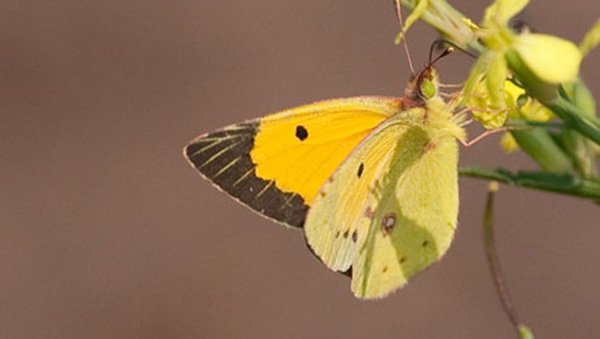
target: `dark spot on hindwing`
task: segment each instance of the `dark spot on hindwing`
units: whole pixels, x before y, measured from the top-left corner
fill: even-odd
[[[390,234],[393,230],[396,224],[397,218],[395,212],[391,212],[387,214],[382,218],[381,227],[382,225],[382,232],[384,237]]]
[[[352,234],[352,241],[356,243],[357,241],[358,235],[357,230],[353,230],[355,231]]]
[[[254,146],[254,139],[260,127],[258,122],[251,122],[232,126],[203,136],[196,139],[185,148],[185,155],[198,171],[225,191],[252,209],[266,216],[295,227],[302,227],[308,210],[308,206],[302,197],[294,193],[281,191],[273,181],[264,180],[256,175],[255,169],[256,165],[252,161],[250,154]]]
[[[344,239],[347,239],[349,235],[349,229],[345,231],[343,235]]]
[[[308,137],[308,133],[307,129],[303,126],[302,125],[298,125],[296,128],[296,132],[295,134],[297,138],[301,141],[303,141]]]
[[[402,264],[405,262],[406,262],[407,258],[405,257],[401,257],[399,261],[401,265]]]
[[[436,149],[437,145],[434,143],[430,141],[426,144],[425,149],[427,150],[425,151],[430,151]]]
[[[365,210],[364,213],[364,217],[366,217],[370,219],[373,219],[374,215],[373,211],[369,205]]]
[[[429,243],[426,239],[425,241],[422,242],[422,246],[425,247],[427,247]]]
[[[365,164],[361,163],[358,168],[357,175],[358,179],[359,178],[361,177],[364,170],[364,165]]]

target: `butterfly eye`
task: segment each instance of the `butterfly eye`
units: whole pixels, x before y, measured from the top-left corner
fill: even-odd
[[[422,96],[426,99],[430,99],[436,95],[437,90],[435,85],[431,80],[424,78],[420,86],[420,92]]]

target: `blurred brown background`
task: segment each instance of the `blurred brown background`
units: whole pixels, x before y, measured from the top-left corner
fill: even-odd
[[[182,157],[182,147],[196,135],[235,122],[321,99],[362,94],[401,95],[409,74],[402,49],[392,43],[398,27],[390,0],[221,1],[5,0],[0,3],[0,191],[0,338],[497,338],[512,338],[514,333],[500,307],[485,264],[481,238],[481,222],[486,183],[462,178],[460,225],[455,241],[447,257],[389,298],[372,303],[353,299],[348,280],[327,270],[310,255],[299,232],[282,228],[248,211],[201,179]],[[540,338],[600,338],[600,248],[599,208],[586,201],[503,186],[497,200],[498,239],[504,267],[521,314]],[[536,0],[521,17],[536,29],[578,41],[600,14],[597,0]],[[536,167],[523,155],[506,156],[497,146],[497,136],[462,151],[461,163],[532,169]],[[429,27],[419,24],[409,33],[409,44],[418,66],[425,61],[428,48],[436,35]],[[472,59],[458,53],[440,62],[439,69],[447,82],[462,80]],[[594,92],[600,93],[599,51],[595,51],[584,61],[582,73]],[[477,21],[488,2],[462,1],[450,1]]]

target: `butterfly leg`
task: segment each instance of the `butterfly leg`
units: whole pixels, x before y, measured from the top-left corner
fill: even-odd
[[[486,131],[482,133],[473,139],[467,142],[460,140],[461,144],[466,147],[469,147],[480,141],[486,137],[490,135],[500,132],[506,131],[510,128],[506,127],[499,127],[501,128],[491,129]]]
[[[438,86],[440,88],[460,88],[464,86],[464,82],[462,83],[449,84],[439,83]]]

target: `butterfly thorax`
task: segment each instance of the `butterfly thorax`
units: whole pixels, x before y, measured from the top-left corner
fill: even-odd
[[[465,130],[459,124],[463,121],[458,117],[452,114],[453,103],[447,103],[439,97],[434,97],[427,100],[424,107],[416,107],[406,110],[400,111],[398,119],[399,125],[406,126],[412,126],[421,128],[432,142],[436,142],[445,139],[451,139],[466,140]]]
[[[437,91],[438,79],[437,71],[431,66],[427,66],[423,71],[412,77],[407,86],[402,101],[402,107],[405,111],[413,109],[422,121],[425,128],[430,136],[436,139],[438,138],[453,137],[459,140],[466,140],[466,135],[464,130],[460,125],[463,118],[452,115],[457,103],[453,101],[447,102],[442,99]]]
[[[435,137],[443,138],[444,137],[452,137],[462,141],[466,140],[466,132],[461,125],[465,117],[453,114],[456,104],[455,102],[445,102],[440,96],[436,96],[427,100],[425,109],[427,113],[426,116],[426,122],[425,124],[429,134]]]

